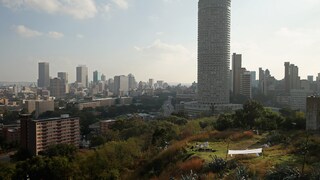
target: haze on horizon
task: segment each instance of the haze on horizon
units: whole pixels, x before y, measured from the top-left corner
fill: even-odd
[[[69,72],[70,82],[75,81],[75,70],[77,65],[84,64],[88,66],[90,80],[95,69],[104,74],[109,78],[117,75],[133,73],[137,80],[145,81],[149,78],[159,79],[172,82],[192,83],[197,77],[197,0],[161,0],[155,1],[143,0],[29,0],[0,0],[0,62],[1,66],[0,81],[37,81],[37,74],[38,62],[43,61],[50,63],[50,76],[55,77],[57,72]],[[316,76],[320,69],[320,20],[320,0],[232,0],[231,53],[235,52],[243,54],[243,66],[252,71],[258,71],[259,66],[269,70],[278,79],[282,79],[284,75],[284,62],[288,61],[299,66],[301,79],[305,79],[308,74]]]

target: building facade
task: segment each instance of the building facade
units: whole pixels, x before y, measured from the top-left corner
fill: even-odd
[[[53,78],[55,79],[50,79],[50,95],[58,99],[64,98],[66,95],[66,85],[65,81],[59,78]]]
[[[307,98],[306,116],[306,130],[312,130],[312,131],[316,130],[320,130],[320,97],[311,96]]]
[[[128,77],[128,81],[129,85],[128,83],[129,89],[129,90],[133,90],[137,88],[137,83],[135,79],[135,76],[133,74],[129,74]]]
[[[129,92],[129,80],[127,76],[122,75],[120,76],[115,76],[114,79],[114,95],[121,96],[127,96]]]
[[[49,87],[50,83],[49,67],[49,63],[47,62],[40,62],[38,65],[38,87],[42,88],[46,88]]]
[[[101,73],[97,71],[94,71],[93,74],[93,82],[95,83],[99,83],[97,82],[101,81]]]
[[[230,28],[231,0],[199,0],[198,8],[198,97],[199,103],[208,104],[228,104],[230,101],[228,78],[229,80],[230,54]]]
[[[35,112],[35,117],[37,118],[43,113],[49,111],[54,111],[54,101],[50,100],[27,100],[26,102],[25,100],[24,106],[25,110],[30,114],[33,114],[31,113]]]
[[[285,62],[285,91],[288,93],[292,90],[300,89],[301,88],[299,72],[299,68],[293,64],[290,64],[290,62]]]
[[[76,82],[81,84],[83,88],[84,87],[88,87],[89,86],[88,77],[88,68],[86,66],[82,65],[80,67],[79,65],[76,69]]]
[[[64,81],[66,89],[65,92],[68,93],[69,93],[69,84],[68,73],[66,72],[58,72],[58,78],[59,78]]]
[[[72,118],[67,115],[63,115],[58,118],[45,119],[37,120],[32,120],[29,115],[22,115],[20,119],[21,125],[21,147],[29,151],[33,155],[38,155],[39,152],[44,151],[53,145],[62,144],[71,144],[75,146],[75,147],[79,147],[80,141],[80,129],[79,118]]]
[[[233,95],[238,95],[240,94],[241,78],[242,59],[242,56],[243,55],[234,53],[232,56],[232,69],[233,75],[232,73],[233,79],[233,91],[232,89]]]
[[[247,97],[247,98],[251,99],[252,97],[252,90],[251,77],[251,73],[249,71],[245,71],[241,73],[240,78],[240,94]]]

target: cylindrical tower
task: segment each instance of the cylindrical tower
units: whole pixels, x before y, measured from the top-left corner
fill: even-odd
[[[198,97],[200,103],[209,104],[227,104],[230,102],[229,97],[229,77],[230,55],[230,30],[231,0],[199,0],[198,9],[199,7],[198,14]]]

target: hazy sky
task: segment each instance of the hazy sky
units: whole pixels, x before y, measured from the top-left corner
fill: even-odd
[[[69,72],[70,80],[74,81],[76,66],[83,64],[89,66],[89,76],[92,80],[92,71],[97,70],[107,75],[107,79],[116,75],[133,73],[137,80],[145,81],[149,78],[160,79],[170,82],[177,82],[190,83],[197,79],[197,0],[0,0],[0,81],[37,81],[37,62],[42,61],[50,62],[50,76],[55,77],[58,71]],[[301,78],[305,78],[309,74],[316,75],[320,70],[320,0],[232,0],[232,19],[231,52],[243,53],[243,65],[249,70],[257,71],[259,67],[268,68],[277,79],[283,79],[284,61],[289,61],[299,66]]]

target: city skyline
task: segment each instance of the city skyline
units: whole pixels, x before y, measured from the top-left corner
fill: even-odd
[[[197,80],[197,1],[164,0],[155,2],[130,0],[117,0],[100,2],[91,0],[69,4],[61,0],[52,0],[51,6],[40,1],[0,0],[0,20],[3,25],[0,29],[1,45],[0,53],[1,65],[6,67],[0,73],[0,81],[31,81],[36,82],[38,74],[37,69],[38,62],[50,62],[50,75],[53,79],[59,71],[69,72],[71,82],[75,81],[75,67],[81,64],[87,65],[89,69],[89,80],[93,71],[97,70],[110,78],[116,75],[133,73],[138,80],[146,80],[150,78],[162,79],[168,82],[175,82],[190,83]],[[269,70],[278,79],[284,78],[283,62],[289,61],[299,67],[301,78],[306,79],[309,74],[316,76],[320,70],[317,66],[320,55],[316,54],[319,49],[320,26],[317,20],[320,14],[317,10],[320,6],[320,2],[313,0],[293,0],[258,2],[251,0],[233,0],[231,18],[231,52],[243,54],[243,64],[249,71],[258,71],[259,66]]]

